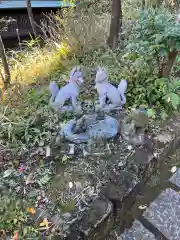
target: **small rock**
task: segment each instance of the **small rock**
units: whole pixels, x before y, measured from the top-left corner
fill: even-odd
[[[70,148],[70,149],[68,154],[73,155],[74,155],[75,149],[75,148],[74,144],[69,144]]]
[[[37,200],[40,201],[41,200],[41,196],[37,196]]]
[[[175,166],[173,166],[170,171],[172,172],[170,173],[175,173],[177,169],[177,167]]]
[[[145,205],[140,205],[138,208],[141,210],[143,210],[147,208],[147,206]]]
[[[51,150],[49,146],[46,148],[46,157],[49,157],[51,152]]]

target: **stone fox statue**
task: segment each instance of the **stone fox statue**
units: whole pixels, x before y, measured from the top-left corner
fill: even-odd
[[[80,87],[80,86],[83,82],[83,75],[81,70],[80,67],[74,67],[70,73],[70,76],[69,83],[67,84],[63,87],[59,89],[56,82],[54,81],[51,82],[49,86],[49,90],[51,94],[51,97],[49,103],[55,110],[64,111],[73,111],[77,109],[77,107],[79,107],[77,103],[77,98],[79,97]],[[71,100],[72,105],[68,106],[69,105],[64,105],[66,101]]]
[[[117,88],[110,83],[109,83],[108,79],[108,75],[107,71],[103,68],[98,68],[95,80],[96,85],[95,86],[97,90],[99,97],[99,101],[100,103],[97,107],[96,105],[96,110],[101,110],[108,111],[121,109],[122,107],[126,102],[126,98],[125,93],[127,89],[127,81],[122,79]],[[107,99],[108,99],[110,103],[108,105],[107,103]]]

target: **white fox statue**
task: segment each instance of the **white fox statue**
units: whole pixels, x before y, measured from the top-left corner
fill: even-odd
[[[110,83],[109,84],[108,78],[108,74],[105,68],[101,68],[99,67],[97,71],[96,77],[95,80],[96,85],[95,86],[97,90],[99,97],[99,105],[96,106],[96,110],[98,111],[100,110],[108,112],[114,110],[118,110],[122,109],[122,107],[126,102],[126,98],[125,94],[127,89],[127,80],[121,80],[117,88]],[[106,99],[108,99],[110,103],[108,104],[106,103]]]
[[[51,94],[51,97],[49,101],[50,106],[52,106],[55,110],[64,112],[68,111],[68,112],[77,110],[80,107],[77,102],[78,96],[79,98],[80,87],[83,82],[83,75],[81,70],[80,67],[74,67],[70,73],[70,76],[69,83],[67,84],[63,87],[59,89],[56,82],[54,81],[51,82],[49,86],[49,90]],[[64,105],[66,101],[71,100],[71,105]]]

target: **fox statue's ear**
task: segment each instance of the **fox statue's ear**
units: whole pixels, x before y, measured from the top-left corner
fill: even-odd
[[[78,65],[76,68],[77,71],[82,71],[81,66]]]
[[[81,67],[79,66],[77,66],[73,68],[70,73],[70,78],[73,77],[76,72],[81,72],[82,73]]]
[[[95,82],[99,83],[108,82],[108,74],[105,68],[99,67],[96,73],[96,75]]]

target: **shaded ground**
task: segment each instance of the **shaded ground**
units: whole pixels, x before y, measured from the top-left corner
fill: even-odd
[[[169,182],[170,177],[172,176],[176,169],[180,167],[180,148],[178,148],[173,155],[167,157],[157,169],[155,169],[149,180],[147,182],[140,190],[137,196],[136,195],[136,200],[133,206],[126,212],[126,216],[123,220],[123,223],[117,223],[115,227],[114,226],[114,230],[107,239],[108,240],[116,240],[118,235],[119,236],[125,229],[127,229],[131,228],[133,221],[140,218],[148,207],[150,203],[156,199],[162,191],[170,187],[171,188],[175,189],[175,185],[171,184],[171,182]]]

